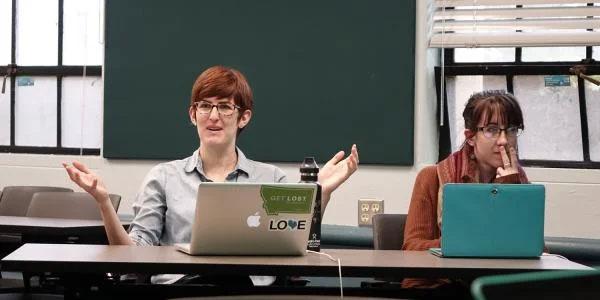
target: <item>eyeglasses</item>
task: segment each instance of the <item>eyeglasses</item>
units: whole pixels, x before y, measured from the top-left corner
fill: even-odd
[[[201,101],[194,103],[197,112],[201,114],[210,114],[212,111],[214,107],[216,107],[219,114],[223,116],[229,116],[233,114],[235,110],[236,109],[240,109],[240,107],[234,104],[228,103],[223,103],[213,104],[209,102],[205,101]]]
[[[493,125],[487,125],[489,126],[481,127],[477,127],[478,131],[482,131],[484,136],[489,139],[497,139],[500,135],[502,131],[504,131],[507,137],[510,138],[514,138],[522,134],[523,130],[522,126],[513,126],[506,128],[500,128],[499,126]]]

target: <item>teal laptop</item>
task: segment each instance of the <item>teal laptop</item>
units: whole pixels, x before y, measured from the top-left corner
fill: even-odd
[[[445,257],[490,257],[529,258],[538,257],[542,254],[544,245],[544,227],[545,189],[543,185],[533,184],[446,184],[443,189],[441,241],[441,248],[429,249],[433,254]]]

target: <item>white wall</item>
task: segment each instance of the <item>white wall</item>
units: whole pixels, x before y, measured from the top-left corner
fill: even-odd
[[[424,166],[435,163],[437,156],[436,104],[433,71],[433,66],[437,61],[437,51],[427,49],[426,32],[426,1],[417,1],[417,17],[415,71],[415,167],[377,166],[360,166],[359,171],[334,194],[324,219],[324,223],[351,225],[357,225],[357,200],[362,197],[385,199],[385,209],[387,213],[407,213],[413,183],[417,172]],[[54,155],[0,154],[0,188],[11,185],[50,185],[71,187],[78,190],[69,180],[61,166],[61,162],[79,159],[103,177],[111,192],[122,195],[123,199],[119,213],[131,214],[131,204],[144,175],[159,161],[118,160],[108,160],[98,157],[85,157]],[[600,198],[600,170],[574,170],[527,168],[526,171],[532,181],[545,183],[547,188],[546,236],[563,236],[600,238]],[[286,172],[291,182],[299,180],[298,164],[277,164]]]

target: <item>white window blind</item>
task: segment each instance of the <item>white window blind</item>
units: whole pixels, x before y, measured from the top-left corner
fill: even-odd
[[[579,46],[600,45],[600,0],[577,1],[573,0],[431,0],[433,4],[431,8],[431,16],[430,47],[453,48],[485,47],[546,46]]]

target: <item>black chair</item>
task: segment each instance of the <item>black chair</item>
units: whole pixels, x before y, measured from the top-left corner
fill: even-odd
[[[586,265],[600,265],[600,239],[579,238],[565,237],[545,237],[545,245],[549,253],[562,255],[570,260]]]
[[[406,222],[407,214],[377,214],[372,217],[373,229],[373,241],[374,249],[379,250],[400,250],[403,245],[405,224]]]
[[[404,237],[404,231],[407,215],[405,214],[377,214],[372,217],[373,231],[373,246],[375,250],[398,250],[402,249]],[[376,278],[372,281],[365,281],[361,283],[361,287],[382,287],[399,286],[404,278]]]
[[[471,286],[471,292],[474,299],[479,300],[514,299],[518,300],[523,299],[534,299],[557,300],[597,299],[600,295],[600,270],[591,270],[589,271],[554,271],[538,272],[480,277],[473,282]]]

